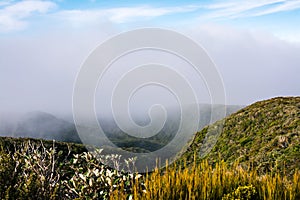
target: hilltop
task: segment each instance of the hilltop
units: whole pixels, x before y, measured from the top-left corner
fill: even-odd
[[[224,122],[221,133],[213,149],[205,156],[212,164],[222,159],[228,163],[238,162],[245,167],[250,165],[258,169],[260,173],[279,171],[292,174],[296,168],[300,167],[300,97],[279,97],[271,99],[257,102],[240,110],[224,119],[225,121],[219,121],[211,125],[206,127],[201,131],[197,132],[191,144],[186,152],[182,155],[181,159],[187,159],[188,162],[192,162],[194,155],[199,155],[202,144],[208,131],[220,128],[221,122]],[[213,133],[208,140],[216,139]],[[200,155],[196,159],[201,161]]]

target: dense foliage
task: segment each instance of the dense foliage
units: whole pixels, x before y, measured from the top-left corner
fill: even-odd
[[[47,148],[42,141],[29,141],[17,145],[14,143],[14,150],[5,149],[3,146],[0,152],[0,199],[18,199],[22,197],[24,199],[73,199],[77,198],[81,199],[85,198],[92,199],[108,199],[112,192],[116,190],[120,191],[128,197],[132,196],[132,192],[133,184],[142,184],[138,187],[142,188],[143,184],[139,182],[140,175],[134,172],[130,173],[128,171],[132,170],[134,159],[126,160],[127,166],[126,172],[117,168],[121,158],[117,155],[102,155],[100,149],[93,152],[84,152],[70,156],[71,150],[65,152],[57,148],[54,140],[52,146]],[[102,164],[108,161],[113,163],[116,168],[110,168]]]

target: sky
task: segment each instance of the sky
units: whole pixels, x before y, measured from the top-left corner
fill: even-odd
[[[52,112],[70,112],[72,108],[72,94],[75,80],[82,64],[89,54],[101,43],[116,34],[138,28],[153,27],[164,28],[176,31],[191,38],[203,47],[214,62],[223,80],[226,93],[226,104],[248,105],[256,101],[278,96],[300,96],[300,0],[260,0],[196,1],[191,0],[183,1],[120,1],[84,0],[80,1],[62,0],[45,1],[31,0],[20,1],[10,0],[0,0],[0,110],[19,111],[42,110]],[[146,94],[155,94],[152,88],[136,97],[136,101],[142,101]]]

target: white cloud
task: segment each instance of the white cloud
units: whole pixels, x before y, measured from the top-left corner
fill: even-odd
[[[221,3],[209,4],[205,7],[208,11],[208,13],[200,16],[203,19],[230,19],[238,18],[243,17],[247,17],[260,16],[290,10],[294,10],[300,8],[300,0],[267,0],[263,1],[259,0],[245,1],[239,1],[233,0],[235,1],[230,1],[225,3]]]
[[[265,15],[285,11],[294,10],[300,8],[300,0],[255,0],[247,1],[231,0],[224,2],[209,3],[205,4],[201,3],[196,4],[186,4],[179,6],[156,7],[149,5],[137,5],[129,7],[117,7],[105,8],[86,9],[84,10],[79,8],[58,10],[49,15],[48,11],[57,5],[50,0],[46,1],[31,0],[23,1],[17,1],[7,0],[0,2],[0,32],[4,32],[17,30],[21,30],[27,27],[31,17],[36,13],[45,14],[46,18],[44,20],[48,22],[54,19],[55,23],[60,22],[74,26],[90,25],[95,26],[101,23],[105,22],[117,24],[135,22],[139,22],[168,15],[187,13],[194,12],[198,12],[200,20],[207,22],[220,19],[232,19],[246,17],[251,17]],[[188,20],[194,20],[189,18]]]
[[[289,1],[277,6],[275,6],[269,9],[263,10],[265,11],[255,13],[253,16],[259,16],[273,13],[280,12],[284,11],[293,10],[300,8],[300,1]]]
[[[28,18],[34,14],[35,13],[47,13],[48,11],[56,6],[56,4],[52,2],[48,1],[43,1],[30,0],[26,1],[22,1],[15,3],[11,3],[7,1],[6,2],[6,3],[1,6],[6,5],[4,8],[0,9],[0,32],[4,32],[23,29],[27,26],[28,22],[27,23],[26,18]]]
[[[1,1],[0,2],[0,7],[3,6],[9,5],[12,1],[13,0],[3,0]]]
[[[163,16],[164,15],[180,13],[187,12],[195,11],[198,7],[194,6],[170,7],[165,7],[159,8],[147,6],[138,6],[134,7],[119,7],[106,9],[84,10],[64,10],[57,13],[54,15],[60,18],[68,20],[75,24],[79,24],[85,22],[93,22],[101,20],[108,20],[114,23],[123,23],[142,19],[146,19]]]
[[[146,7],[126,8],[118,8],[112,9],[108,11],[111,15],[110,19],[113,21],[122,23],[133,18],[144,17],[157,17],[169,14],[188,12],[189,12],[193,11],[197,9],[197,7],[189,6],[185,6],[181,7],[172,7],[158,8]]]

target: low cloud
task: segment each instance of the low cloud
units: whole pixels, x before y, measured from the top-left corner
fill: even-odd
[[[213,24],[200,25],[187,30],[185,33],[189,35],[203,45],[216,64],[223,78],[226,89],[228,102],[231,104],[248,104],[261,99],[265,99],[276,96],[294,95],[296,96],[300,94],[299,81],[298,74],[300,74],[300,56],[299,58],[300,47],[300,43],[291,43],[281,39],[268,32],[258,30],[254,31],[243,29],[239,29],[228,26],[224,26]]]
[[[104,24],[101,30],[91,29],[79,32],[74,32],[65,30],[58,33],[48,32],[37,37],[33,36],[4,38],[0,38],[0,92],[1,101],[0,110],[15,111],[25,111],[38,110],[64,113],[71,112],[73,86],[77,74],[83,61],[96,46],[106,39],[121,31],[111,26]],[[222,26],[214,24],[209,24],[185,28],[184,33],[204,46],[208,53],[215,62],[224,81],[228,104],[249,104],[255,101],[276,96],[289,95],[300,95],[299,83],[300,63],[299,53],[300,49],[299,45],[284,41],[267,32],[238,29],[228,26]],[[183,28],[178,27],[178,31],[182,32]],[[146,97],[151,99],[151,94]]]

